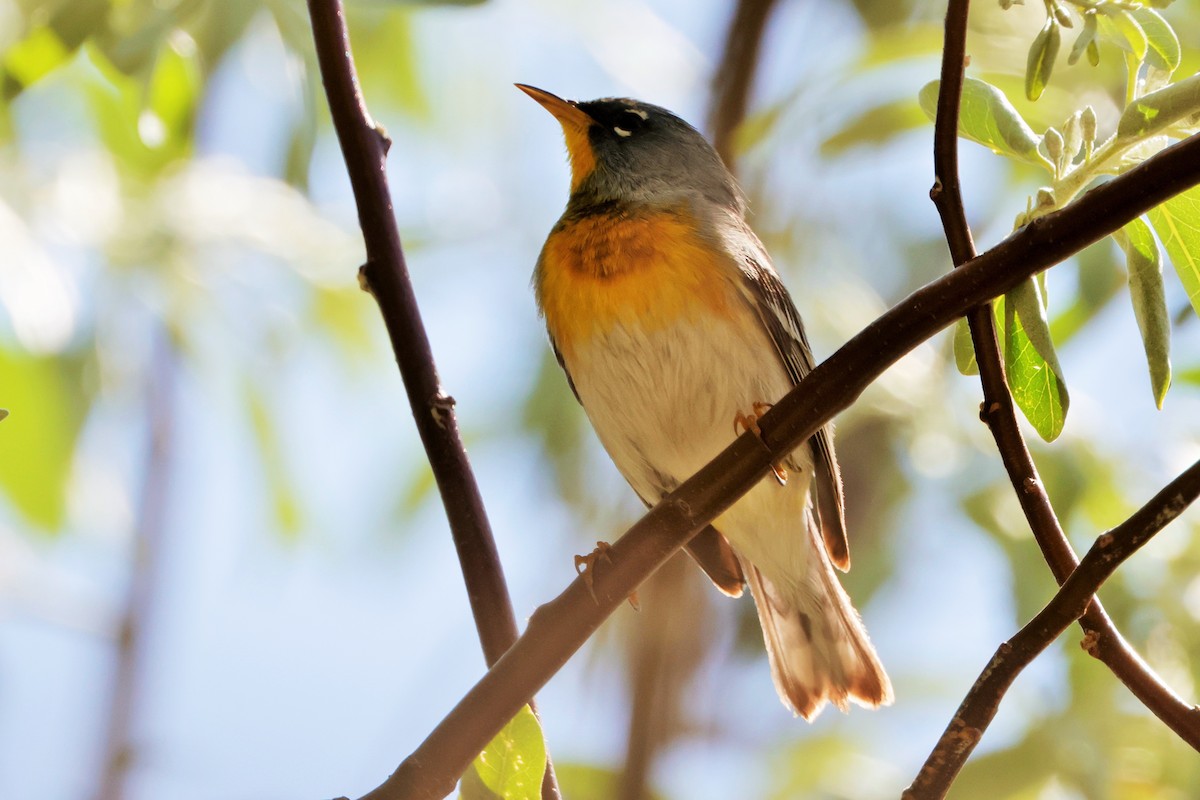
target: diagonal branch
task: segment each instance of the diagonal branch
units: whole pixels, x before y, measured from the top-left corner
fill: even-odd
[[[813,371],[760,420],[761,439],[746,433],[657,505],[610,548],[611,565],[595,573],[591,592],[581,577],[534,613],[524,634],[381,786],[363,799],[434,800],[452,792],[455,779],[502,726],[553,675],[627,596],[690,538],[764,477],[772,462],[790,452],[839,412],[847,408],[892,363],[969,311],[1107,235],[1163,201],[1200,182],[1200,135],[1165,149],[1128,172],[1088,192],[1066,208],[1038,218],[985,253],[910,295],[864,329]]]
[[[902,800],[935,800],[944,796],[998,709],[1001,699],[1018,674],[1085,611],[1096,591],[1122,563],[1174,519],[1200,495],[1200,461],[1197,461],[1122,524],[1099,537],[1050,602],[1012,638],[1000,646],[964,700],[915,780],[902,796]]]
[[[517,638],[517,627],[499,556],[479,491],[457,427],[453,399],[443,392],[409,276],[394,216],[386,175],[386,156],[391,141],[370,116],[358,84],[341,0],[309,0],[315,47],[328,102],[353,189],[367,252],[367,263],[360,269],[360,281],[378,302],[401,373],[415,421],[445,508],[487,665],[493,665]],[[559,797],[553,771],[548,761],[543,797]]]
[[[968,316],[984,397],[981,416],[991,431],[1028,523],[1058,584],[1062,585],[1079,563],[1060,525],[1022,435],[1004,373],[990,304],[974,309]],[[952,0],[948,7],[934,143],[935,184],[931,194],[942,220],[952,257],[956,267],[976,256],[962,201],[957,158],[957,119],[964,68],[968,0]],[[1133,650],[1111,621],[1097,597],[1079,620],[1088,652],[1106,665],[1147,708],[1194,748],[1200,750],[1200,710],[1178,697]]]

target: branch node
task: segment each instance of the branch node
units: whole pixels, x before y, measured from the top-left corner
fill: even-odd
[[[1100,549],[1104,549],[1110,547],[1114,541],[1114,536],[1110,533],[1106,533],[1097,538],[1096,547]]]
[[[373,121],[372,129],[379,139],[382,150],[384,156],[386,156],[390,150],[392,144],[392,140],[389,135],[385,127],[377,121]]]
[[[929,197],[936,205],[944,189],[944,186],[939,176],[935,176],[935,179],[929,191]]]
[[[359,288],[368,294],[376,296],[372,288],[368,272],[371,265],[369,261],[360,266],[357,275]]]
[[[438,427],[443,430],[446,430],[449,419],[453,412],[456,402],[453,397],[439,392],[439,394],[435,395],[430,402],[430,413]]]
[[[1099,649],[1101,636],[1097,631],[1088,630],[1080,642],[1080,647],[1091,656],[1095,658],[1100,658]]]
[[[1039,479],[1035,476],[1027,476],[1023,482],[1023,488],[1026,493],[1030,493],[1037,492],[1040,484]]]

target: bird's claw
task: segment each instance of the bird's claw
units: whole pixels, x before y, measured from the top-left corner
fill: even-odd
[[[609,552],[611,545],[603,541],[598,541],[594,550],[586,555],[574,555],[574,564],[576,571],[582,578],[594,602],[599,603],[594,588],[594,580],[597,564],[601,561],[612,564]],[[635,590],[628,599],[632,607],[636,610],[640,610],[637,591]]]
[[[751,414],[736,413],[734,420],[734,428],[735,436],[740,435],[742,431],[748,431],[753,433],[761,439],[761,430],[758,424],[758,420],[773,407],[773,404],[761,402],[753,402]],[[772,472],[780,485],[786,485],[788,478],[788,473],[782,463],[776,462],[771,465]]]

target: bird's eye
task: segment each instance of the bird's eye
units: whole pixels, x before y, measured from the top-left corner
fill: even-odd
[[[626,138],[631,136],[644,125],[648,117],[648,113],[640,109],[628,108],[623,110],[621,117],[621,124],[613,126],[613,132],[622,138]]]

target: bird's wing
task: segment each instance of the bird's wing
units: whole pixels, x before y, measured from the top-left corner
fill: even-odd
[[[812,352],[798,313],[786,289],[772,267],[766,251],[748,226],[741,222],[742,230],[737,238],[738,242],[749,242],[754,245],[737,254],[739,262],[751,300],[793,384],[797,384],[814,366]],[[814,458],[815,509],[827,551],[833,563],[844,572],[849,568],[850,562],[844,512],[844,501],[840,471],[833,445],[831,425],[826,425],[810,438]]]
[[[722,593],[734,598],[742,596],[745,580],[739,560],[725,538],[709,524],[693,537],[685,547],[689,554]],[[549,336],[551,348],[577,401],[582,405],[582,401],[562,355],[553,337]],[[639,494],[639,497],[648,508],[653,504]],[[663,494],[669,491],[670,487],[662,487]]]

